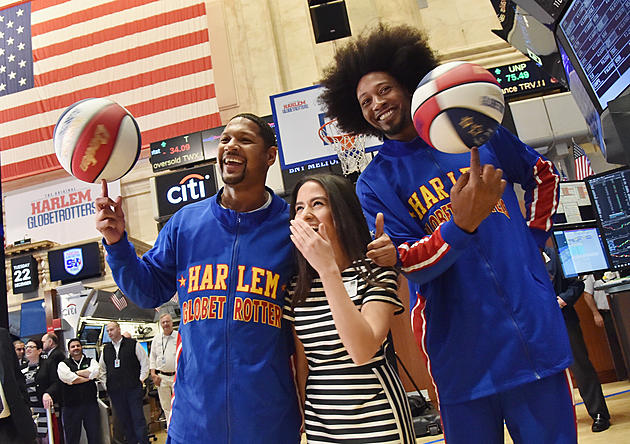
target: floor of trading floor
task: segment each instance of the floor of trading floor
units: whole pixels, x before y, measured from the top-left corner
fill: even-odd
[[[630,431],[630,381],[627,380],[603,385],[603,389],[611,416],[611,427],[607,430],[603,432],[595,433],[591,431],[592,420],[588,415],[576,388],[575,390],[575,399],[578,404],[576,410],[578,425],[578,440],[580,444],[610,444],[625,443],[629,441]],[[434,436],[425,436],[416,440],[416,444],[441,444],[445,443],[443,435],[436,435]],[[157,444],[164,444],[166,437],[166,433],[157,433]],[[510,444],[512,442],[506,429],[505,436],[505,443]],[[306,439],[304,435],[301,443],[306,444]]]

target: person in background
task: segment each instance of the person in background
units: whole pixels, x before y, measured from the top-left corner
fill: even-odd
[[[171,401],[173,393],[173,386],[176,367],[176,354],[178,334],[173,328],[173,321],[170,313],[164,313],[160,315],[159,322],[162,329],[162,334],[156,334],[152,342],[149,362],[151,377],[157,389],[161,407],[164,412],[166,419],[168,425],[171,414]]]
[[[452,154],[433,149],[418,136],[411,117],[412,96],[420,80],[439,64],[424,34],[413,27],[380,25],[359,35],[336,52],[334,63],[324,71],[322,100],[330,118],[334,117],[343,132],[381,136],[384,141],[357,181],[357,193],[370,228],[375,229],[376,214],[384,213],[385,229],[397,249],[378,237],[368,247],[368,255],[373,254],[378,265],[394,265],[398,257],[410,286],[412,328],[437,389],[445,437],[449,444],[479,442],[504,443],[504,421],[514,441],[544,443],[572,443],[577,441],[574,412],[565,372],[572,359],[564,322],[539,252],[548,236],[557,204],[559,177],[551,163],[500,125],[485,145],[471,149],[470,153]],[[525,218],[515,191],[517,184],[525,191]],[[382,248],[393,250],[387,261],[379,257]]]
[[[88,444],[97,444],[101,443],[100,434],[100,416],[97,401],[97,389],[95,380],[99,375],[99,364],[96,360],[84,355],[82,349],[82,344],[78,338],[72,338],[68,343],[69,357],[60,362],[57,368],[57,373],[62,384],[63,398],[64,396],[63,422],[66,444],[79,444],[81,436],[81,427],[85,428]]]
[[[562,271],[558,254],[554,247],[548,245],[544,250],[546,265],[549,274],[557,297],[557,302],[562,311],[569,337],[574,360],[570,368],[577,384],[578,390],[589,414],[593,420],[592,427],[592,432],[602,432],[610,427],[610,416],[598,376],[589,358],[587,349],[584,340],[579,318],[575,310],[574,305],[582,295],[584,290],[584,283],[577,278],[565,278]]]
[[[585,287],[583,296],[587,305],[593,314],[594,323],[600,328],[605,328],[607,339],[613,360],[617,379],[619,381],[624,380],[628,377],[621,349],[612,317],[605,290],[595,290],[594,287],[598,285],[604,285],[606,276],[609,280],[620,276],[617,272],[598,272],[596,273],[587,275],[584,279],[584,283]]]
[[[19,368],[15,351],[15,341],[12,349],[8,329],[0,327],[0,443],[23,444],[32,444],[36,437],[36,430],[29,406],[28,396],[24,376]],[[24,343],[19,341],[23,348]]]
[[[54,404],[54,400],[60,398],[60,387],[56,369],[51,363],[41,357],[43,347],[41,341],[37,339],[31,339],[27,341],[25,348],[25,355],[28,360],[28,366],[22,369],[25,380],[30,405],[37,429],[37,439],[41,444],[48,443],[48,426],[46,410],[51,408]],[[55,411],[53,415],[53,421],[58,420],[59,411]]]
[[[42,354],[42,358],[47,359],[52,359],[56,366],[65,359],[64,351],[59,348],[59,338],[55,333],[49,332],[42,337],[42,341],[44,354]]]
[[[290,285],[291,304],[286,304],[285,316],[293,323],[298,340],[297,349],[304,351],[308,364],[308,377],[303,390],[305,398],[305,428],[308,442],[339,443],[360,435],[363,442],[376,443],[385,442],[416,443],[410,408],[401,382],[395,370],[387,361],[386,350],[392,346],[388,336],[394,314],[401,314],[405,309],[397,296],[397,271],[391,267],[379,267],[366,257],[367,247],[372,239],[352,183],[344,178],[333,175],[315,175],[303,178],[295,185],[291,199],[291,239],[299,251],[297,277]]]
[[[115,415],[122,424],[128,444],[148,444],[147,426],[143,410],[143,383],[148,374],[148,357],[146,351],[137,341],[122,336],[120,325],[115,320],[106,325],[106,331],[112,341],[105,344],[99,361],[101,381],[105,384]]]
[[[15,340],[13,343],[14,348],[18,361],[18,365],[20,369],[24,368],[28,363],[28,362],[25,356],[25,345],[23,341],[21,340]]]

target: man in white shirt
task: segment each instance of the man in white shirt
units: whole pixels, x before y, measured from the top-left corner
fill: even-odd
[[[97,389],[95,380],[99,374],[99,364],[96,360],[85,356],[82,351],[82,344],[78,338],[69,339],[68,346],[70,357],[65,359],[58,364],[57,373],[61,381],[64,401],[63,418],[63,425],[66,444],[79,444],[81,433],[81,425],[85,428],[89,444],[100,444],[100,420],[97,399]]]
[[[124,429],[128,444],[148,444],[148,439],[146,423],[143,412],[143,382],[148,374],[148,356],[143,347],[137,341],[122,336],[120,326],[115,320],[106,325],[106,330],[112,342],[105,344],[100,360],[100,378],[105,384],[114,412]]]
[[[160,403],[165,415],[167,423],[170,421],[171,409],[171,401],[173,393],[173,385],[176,368],[176,354],[178,333],[173,330],[173,321],[170,313],[164,313],[160,316],[159,321],[163,331],[162,334],[158,334],[153,338],[149,360],[151,376],[158,392]]]
[[[603,284],[608,280],[614,279],[619,277],[619,273],[609,271],[605,273],[600,272],[586,276],[584,279],[585,288],[584,293],[585,300],[589,308],[593,312],[594,323],[600,328],[604,327],[614,364],[617,380],[621,381],[627,378],[627,373],[623,359],[623,355],[610,310],[605,290],[594,290],[594,286]]]

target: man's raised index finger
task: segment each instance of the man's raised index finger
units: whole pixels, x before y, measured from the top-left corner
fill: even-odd
[[[470,168],[471,180],[477,180],[481,173],[480,159],[478,149],[477,147],[472,147],[471,149],[470,164]]]
[[[101,182],[102,186],[102,197],[108,198],[108,188],[107,181],[104,179],[103,178]]]

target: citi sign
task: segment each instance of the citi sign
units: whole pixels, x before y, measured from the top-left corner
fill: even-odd
[[[210,175],[206,174],[205,176],[198,174],[189,174],[180,180],[179,184],[173,186],[167,190],[166,195],[168,202],[174,205],[198,200],[206,199],[206,193],[204,180],[210,180]]]

